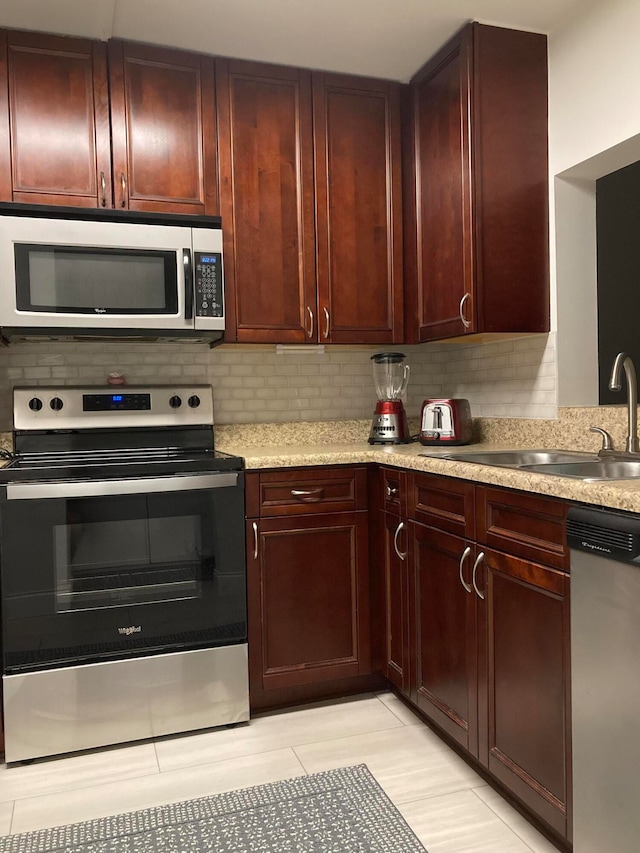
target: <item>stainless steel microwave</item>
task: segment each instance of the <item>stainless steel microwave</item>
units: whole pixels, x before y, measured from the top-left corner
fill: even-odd
[[[217,218],[60,208],[5,204],[0,206],[0,327],[5,340],[39,337],[171,339],[218,340],[224,332],[224,288],[221,220]]]

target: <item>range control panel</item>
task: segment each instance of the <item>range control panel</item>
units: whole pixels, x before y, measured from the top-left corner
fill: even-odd
[[[15,430],[57,430],[199,425],[213,425],[213,398],[211,385],[166,386],[84,386],[80,387],[58,386],[44,386],[14,389],[13,405]]]
[[[196,301],[196,317],[223,317],[222,258],[221,253],[214,253],[195,252],[195,279]]]

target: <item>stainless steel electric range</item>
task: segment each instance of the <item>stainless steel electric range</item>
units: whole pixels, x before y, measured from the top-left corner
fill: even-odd
[[[7,762],[248,720],[248,692],[243,460],[214,451],[212,388],[195,386],[17,388],[14,392],[14,457],[0,473],[0,549],[4,723]]]

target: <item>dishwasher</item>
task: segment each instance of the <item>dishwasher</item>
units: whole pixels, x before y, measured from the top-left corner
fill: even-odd
[[[625,513],[580,507],[569,510],[567,525],[568,544],[571,550],[571,650],[573,745],[574,853],[637,853],[640,847],[640,516]]]

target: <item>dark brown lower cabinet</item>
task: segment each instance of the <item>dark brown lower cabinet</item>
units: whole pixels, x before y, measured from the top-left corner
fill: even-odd
[[[416,619],[416,703],[421,710],[463,747],[477,757],[478,748],[477,644],[476,623],[476,598],[471,585],[471,568],[474,549],[466,540],[433,528],[411,522],[415,577],[414,603]],[[463,577],[467,573],[468,583]]]
[[[481,726],[480,759],[494,776],[547,823],[564,836],[568,832],[567,818],[570,793],[570,745],[569,577],[567,573],[487,549],[481,581],[484,598],[479,604],[479,636],[486,647],[481,656],[480,689]]]
[[[370,673],[369,628],[368,533],[366,511],[256,519],[247,521],[248,561],[250,675],[251,689],[260,694],[271,689],[288,688],[364,675]]]
[[[564,531],[565,505],[560,501],[415,472],[409,479],[409,568],[407,574],[407,611],[409,647],[403,658],[403,684],[411,683],[408,696],[428,719],[475,759],[505,788],[560,837],[571,838],[571,764],[569,579]],[[402,568],[392,561],[392,550],[387,543],[386,571],[387,678],[398,687],[393,630],[402,623],[396,590],[403,582]],[[488,547],[491,538],[521,553],[518,557]],[[386,538],[391,536],[391,521],[386,521]],[[463,490],[472,490],[462,504]]]
[[[385,620],[385,675],[392,684],[408,697],[410,692],[409,641],[408,610],[409,532],[406,519],[390,513],[379,513],[383,528],[384,542],[383,548],[384,572]]]

